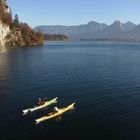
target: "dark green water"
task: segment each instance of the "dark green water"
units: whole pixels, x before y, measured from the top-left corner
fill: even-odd
[[[68,41],[68,42],[46,42],[43,47],[27,47],[13,50],[9,52],[0,54],[0,140],[32,140],[30,139],[51,140],[83,139],[96,140],[140,140],[140,44],[136,43],[112,43],[75,41],[75,42]],[[34,124],[35,119],[50,112],[53,106],[32,114],[25,116],[22,115],[22,109],[34,106],[34,105],[39,97],[47,97],[50,99],[55,97],[59,97],[57,106],[62,107],[76,101],[76,109],[63,115],[60,122],[56,119],[50,120],[39,125]]]

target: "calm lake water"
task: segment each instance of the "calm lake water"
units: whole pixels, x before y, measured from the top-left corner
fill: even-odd
[[[43,47],[28,47],[16,49],[9,52],[0,54],[0,140],[13,140],[17,139],[22,140],[29,140],[33,139],[46,140],[65,140],[69,139],[108,140],[140,140],[140,44],[136,43],[118,43],[75,41],[62,42],[46,42]],[[44,115],[51,111],[53,106],[25,116],[22,115],[22,109],[34,106],[36,104],[38,97],[47,97],[50,99],[55,97],[59,97],[57,105],[59,107],[65,106],[75,101],[76,102],[76,106],[75,110],[68,112],[62,116],[60,120],[53,119],[42,123],[38,125],[35,125],[35,119]]]

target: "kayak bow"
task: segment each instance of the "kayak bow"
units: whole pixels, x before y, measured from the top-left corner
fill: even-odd
[[[56,117],[61,115],[69,110],[73,109],[75,104],[74,102],[73,104],[71,104],[65,107],[61,108],[60,108],[58,112],[52,112],[47,115],[42,117],[35,120],[36,122],[36,124],[38,124],[42,122]]]
[[[59,98],[55,98],[49,101],[46,101],[43,105],[39,106],[36,106],[32,108],[25,109],[24,108],[23,113],[26,114],[30,112],[33,112],[40,109],[44,108],[52,104],[57,103],[57,99]]]

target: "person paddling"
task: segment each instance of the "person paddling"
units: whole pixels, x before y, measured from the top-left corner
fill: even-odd
[[[54,113],[59,112],[59,111],[58,107],[54,107],[53,109]]]
[[[44,99],[39,98],[38,103],[39,106],[43,105],[45,102],[46,98]]]

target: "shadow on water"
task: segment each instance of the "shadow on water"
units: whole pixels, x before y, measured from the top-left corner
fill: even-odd
[[[5,53],[7,53],[13,50],[17,49],[17,47],[0,47],[0,54]]]

